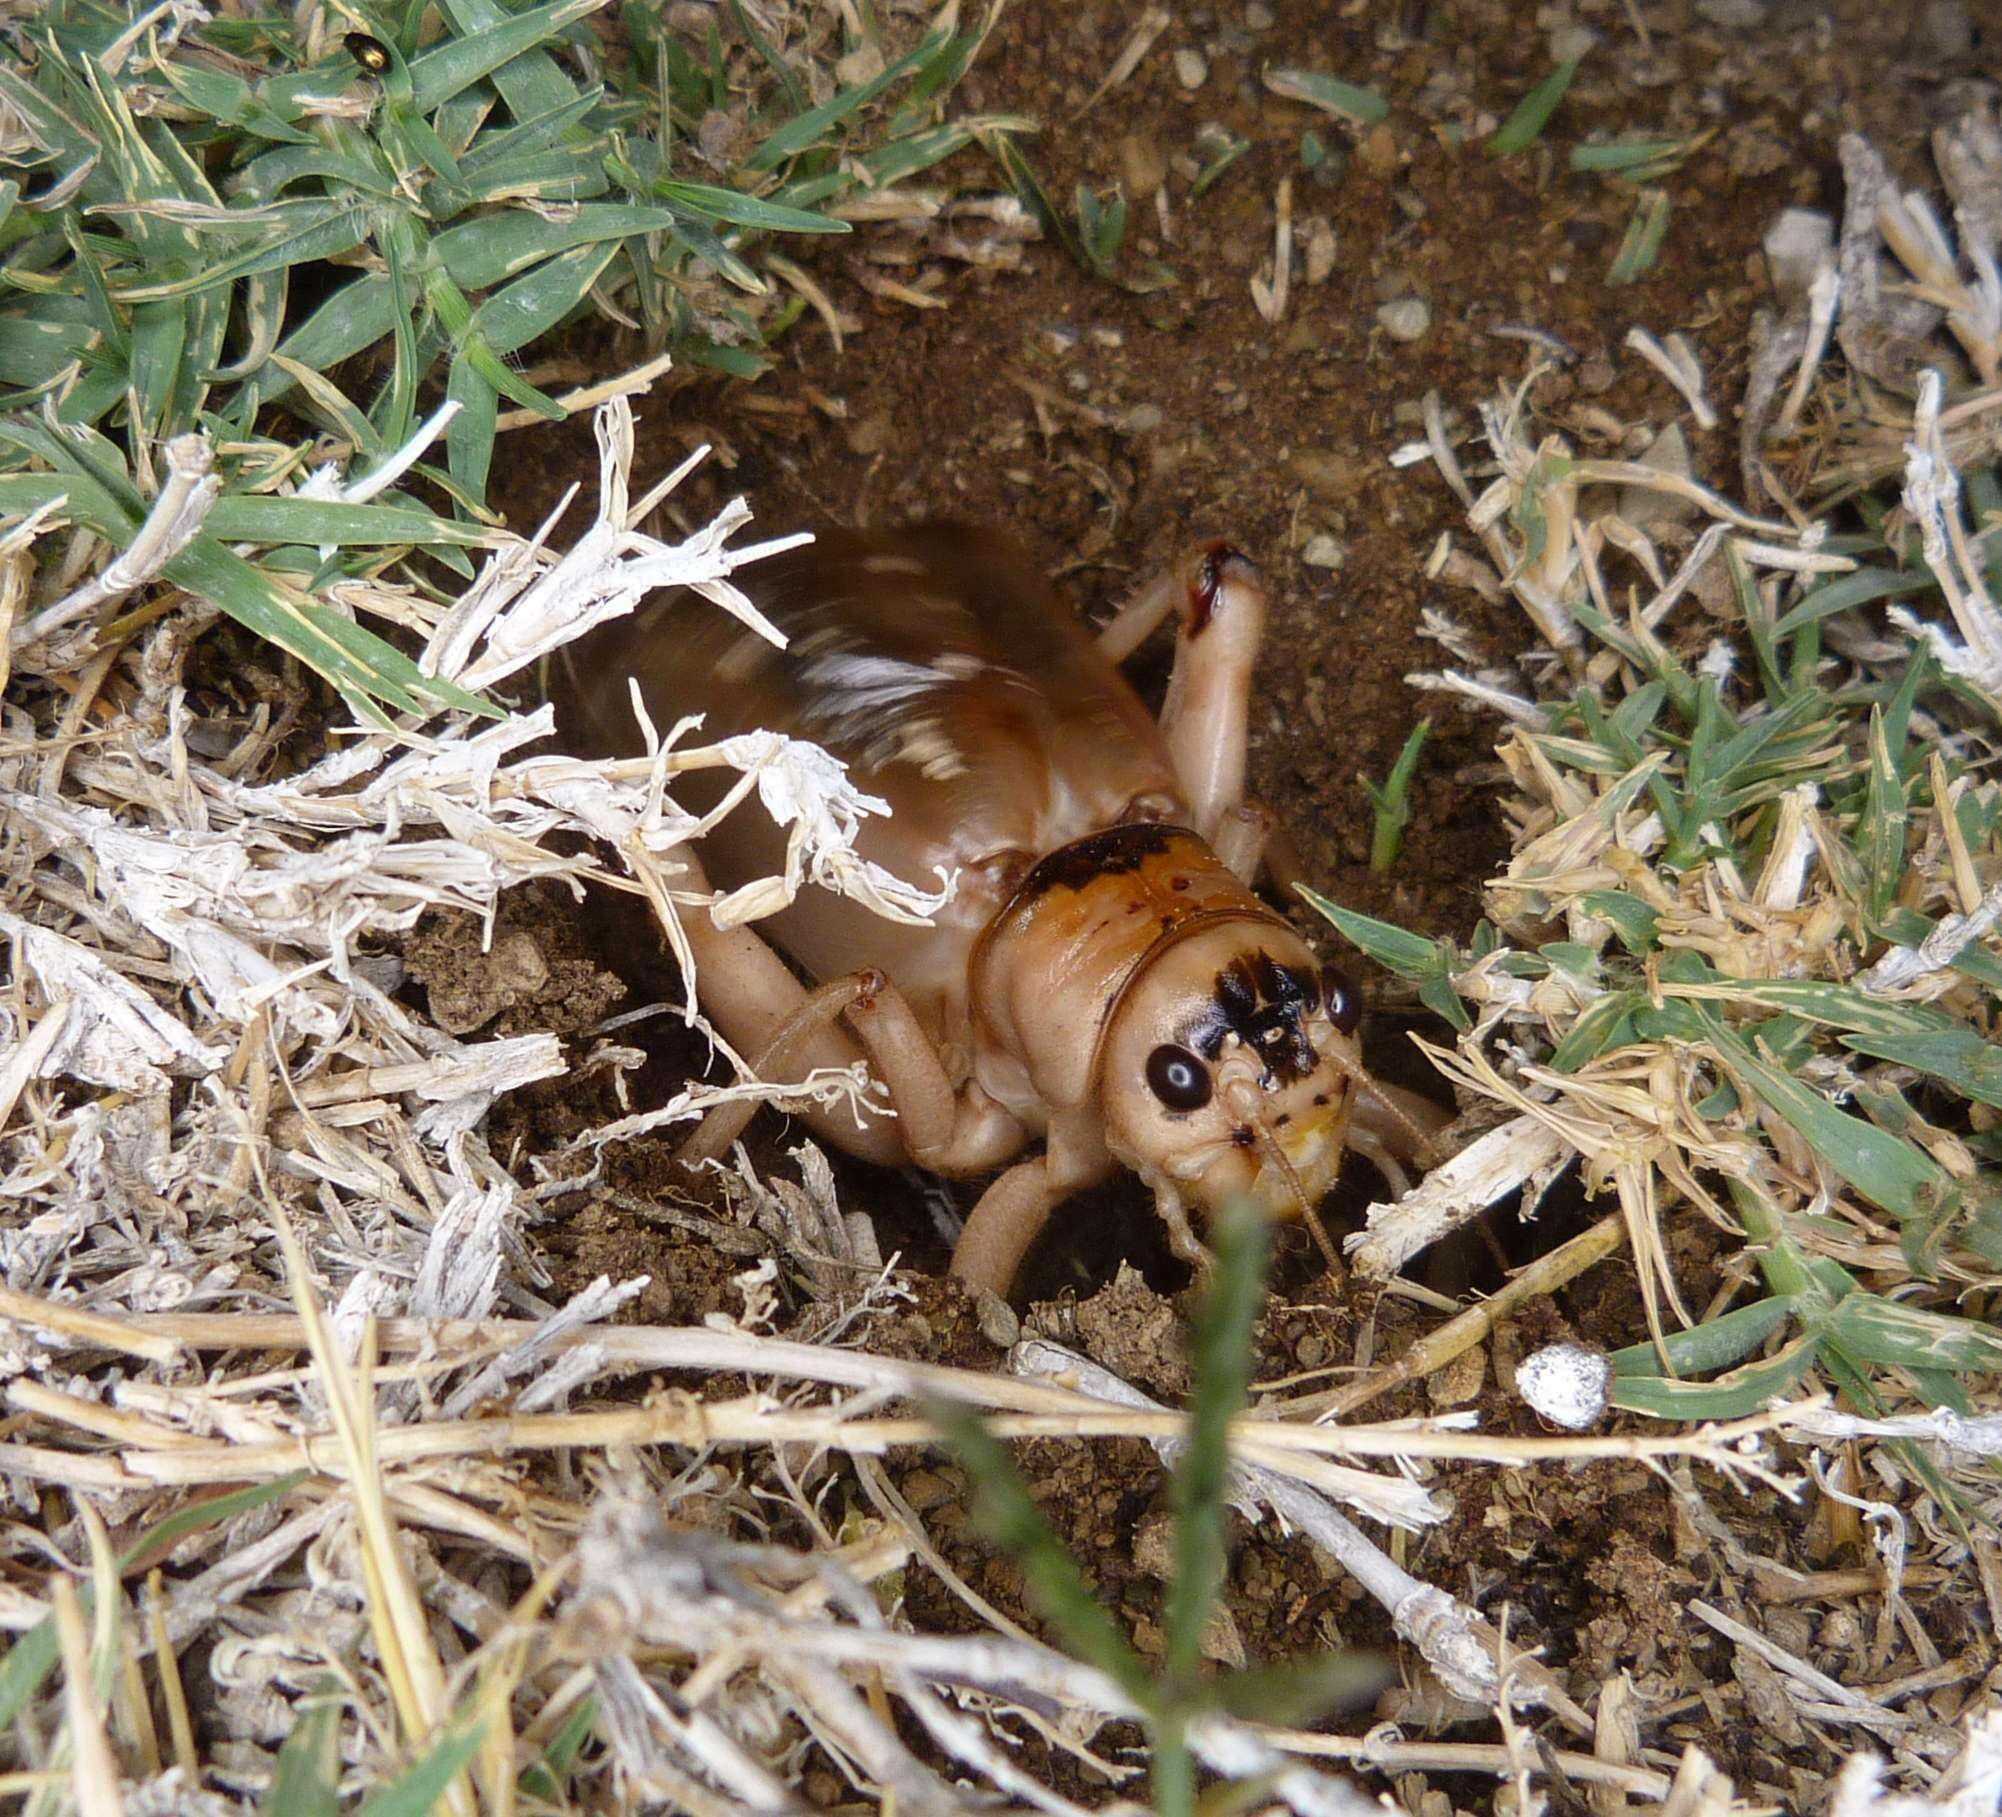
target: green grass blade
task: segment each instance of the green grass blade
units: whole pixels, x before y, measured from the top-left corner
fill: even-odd
[[[1250,1206],[1228,1205],[1211,1225],[1215,1269],[1203,1295],[1194,1333],[1194,1382],[1189,1411],[1189,1430],[1175,1463],[1169,1494],[1174,1521],[1174,1572],[1167,1586],[1163,1615],[1166,1674],[1173,1694],[1186,1697],[1195,1689],[1203,1632],[1227,1571],[1226,1502],[1229,1472],[1228,1425],[1247,1400],[1254,1324],[1262,1302],[1269,1234],[1268,1221]]]
[[[1820,1333],[1806,1333],[1772,1356],[1705,1383],[1658,1376],[1616,1375],[1611,1386],[1611,1404],[1618,1409],[1675,1421],[1702,1421],[1741,1418],[1759,1412],[1772,1397],[1794,1390],[1820,1360],[1822,1340]]]
[[[421,53],[410,62],[411,106],[418,115],[427,115],[476,82],[557,36],[566,26],[598,9],[605,0],[557,0],[518,14],[498,13],[472,30],[462,25],[461,33]],[[561,102],[553,100],[534,110],[540,113]]]
[[[119,1569],[126,1572],[187,1535],[279,1500],[310,1478],[313,1472],[301,1469],[237,1491],[198,1501],[151,1525],[120,1555]],[[34,1696],[56,1664],[60,1650],[52,1615],[21,1636],[0,1660],[0,1730],[9,1729],[28,1699]],[[87,1585],[82,1593],[87,1600],[91,1594]]]
[[[746,161],[748,169],[759,171],[770,170],[813,146],[849,116],[921,64],[928,62],[949,39],[946,33],[932,31],[919,45],[866,81],[846,89],[822,105],[796,116],[765,139]]]
[[[1940,1028],[1922,1033],[1875,1034],[1861,1033],[1845,1036],[1842,1044],[1858,1054],[1913,1068],[1942,1081],[1964,1097],[2002,1109],[2002,1050],[1970,1027]]]
[[[590,1735],[597,1711],[597,1700],[586,1696],[569,1714],[551,1738],[540,1759],[524,1767],[519,1778],[520,1791],[554,1805],[561,1802],[570,1771],[585,1741]]]
[[[365,275],[340,287],[282,342],[277,352],[305,369],[326,372],[391,333],[394,295],[387,273]],[[269,398],[290,389],[294,381],[274,366],[258,374]]]
[[[335,204],[305,204],[290,211],[298,215],[301,222],[259,246],[181,279],[123,287],[115,293],[124,302],[141,304],[158,299],[179,298],[232,283],[250,276],[333,259],[361,244],[366,236],[366,217],[359,208]]]
[[[1343,908],[1307,885],[1298,885],[1298,892],[1304,900],[1365,954],[1401,976],[1413,979],[1443,975],[1444,965],[1439,944],[1389,923]]]
[[[453,360],[448,377],[447,396],[461,406],[446,432],[447,455],[452,480],[473,500],[484,498],[494,442],[499,392],[469,359],[462,357]]]
[[[397,1780],[377,1790],[360,1807],[359,1817],[432,1817],[453,1782],[477,1755],[485,1725],[478,1721],[460,1729],[447,1731]]]
[[[1396,1679],[1395,1669],[1384,1656],[1357,1651],[1312,1654],[1266,1667],[1222,1673],[1205,1688],[1204,1703],[1240,1720],[1292,1728],[1310,1727],[1336,1715],[1365,1708]]]
[[[1569,155],[1569,167],[1573,172],[1619,174],[1651,167],[1682,152],[1687,141],[1678,138],[1660,137],[1605,144],[1582,144],[1574,146]]]
[[[627,203],[585,203],[563,220],[550,220],[515,210],[476,217],[440,232],[430,240],[430,253],[441,261],[454,282],[467,291],[486,290],[555,255],[583,246],[621,240],[627,236],[674,229],[679,218],[671,208]]]
[[[257,1808],[271,1817],[337,1817],[340,1806],[340,1726],[343,1708],[336,1679],[327,1678],[297,1703],[294,1726],[279,1748],[271,1781]]]
[[[1917,1370],[1942,1370],[1957,1375],[2002,1371],[2002,1329],[1973,1319],[1943,1314],[1860,1290],[1841,1300],[1828,1319],[1827,1334],[1858,1362]]]
[[[480,528],[440,517],[416,507],[375,503],[345,504],[304,497],[237,494],[218,497],[203,525],[210,533],[227,542],[326,544],[342,546],[422,546],[444,542],[476,547],[488,539]]]
[[[1945,1013],[1924,1004],[1898,1002],[1877,998],[1855,987],[1817,979],[1720,979],[1697,986],[1681,987],[1669,993],[1729,1003],[1765,1007],[1824,1026],[1875,1037],[1916,1036],[1950,1029],[1956,1025]]]
[[[1501,157],[1523,150],[1539,137],[1570,85],[1577,67],[1576,59],[1558,63],[1520,102],[1503,125],[1488,141],[1485,149],[1490,157]]]
[[[1637,1038],[1634,1023],[1635,1014],[1648,1000],[1643,993],[1631,991],[1609,991],[1591,1001],[1561,1038],[1551,1053],[1549,1063],[1554,1072],[1571,1073],[1608,1053],[1631,1044]]]
[[[784,206],[721,187],[677,181],[661,181],[655,191],[687,213],[763,231],[809,234],[843,234],[853,231],[849,222],[797,208]]]
[[[1360,125],[1370,125],[1388,117],[1389,103],[1376,92],[1309,69],[1284,68],[1267,72],[1264,79],[1266,88],[1283,98],[1303,102],[1333,116]]]
[[[1656,263],[1665,240],[1671,205],[1667,191],[1647,187],[1640,192],[1625,235],[1607,274],[1606,283],[1621,286],[1638,282]]]
[[[421,711],[424,698],[449,708],[497,718],[498,710],[453,684],[422,674],[412,660],[373,632],[334,611],[279,587],[268,575],[205,532],[163,568],[164,578],[206,599],[258,635],[286,649],[341,690],[360,699],[381,701],[404,711]]]
[[[1873,1202],[1901,1217],[1926,1216],[1945,1203],[1950,1187],[1944,1172],[1920,1148],[1838,1108],[1784,1069],[1769,1063],[1711,1013],[1696,1005],[1707,1026],[1711,1042],[1728,1067],[1747,1084],[1760,1101],[1786,1121],[1832,1171]]]
[[[1880,921],[1888,910],[1903,879],[1908,817],[1906,792],[1886,736],[1883,710],[1871,707],[1867,747],[1868,763],[1864,809],[1855,844],[1868,883],[1867,908],[1872,922]]]
[[[1615,1376],[1660,1376],[1663,1366],[1662,1349],[1667,1351],[1667,1366],[1678,1376],[1706,1375],[1740,1362],[1802,1309],[1801,1295],[1773,1294],[1761,1300],[1720,1315],[1688,1329],[1667,1333],[1660,1349],[1651,1340],[1612,1353],[1607,1360]]]
[[[497,355],[507,356],[554,327],[575,309],[617,252],[617,244],[599,242],[578,247],[543,263],[489,296],[479,306],[473,317],[473,333]],[[547,406],[553,420],[560,420],[564,412],[518,379],[518,389],[501,388],[532,409]]]

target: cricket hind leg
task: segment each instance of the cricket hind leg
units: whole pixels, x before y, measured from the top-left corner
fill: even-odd
[[[872,968],[809,990],[752,927],[717,928],[705,907],[694,907],[681,918],[696,965],[695,983],[705,1012],[761,1079],[802,1080],[816,1070],[848,1067],[865,1060],[896,1115],[860,1121],[847,1106],[804,1105],[795,1113],[815,1136],[860,1159],[882,1166],[919,1165],[946,1174],[976,1172],[998,1164],[1020,1148],[1027,1132],[974,1085],[956,1091],[932,1042],[893,983]],[[753,1103],[719,1105],[686,1141],[678,1157],[690,1164],[724,1155],[757,1108]],[[707,887],[698,863],[684,853],[690,872],[684,886]]]

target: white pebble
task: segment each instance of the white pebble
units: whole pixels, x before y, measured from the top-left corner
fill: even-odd
[[[1598,1424],[1610,1404],[1611,1367],[1604,1353],[1573,1344],[1559,1344],[1544,1348],[1524,1360],[1516,1370],[1516,1386],[1523,1401],[1550,1423],[1568,1431],[1584,1431]]]
[[[1177,79],[1183,89],[1192,92],[1202,87],[1209,73],[1207,61],[1200,51],[1188,46],[1175,51],[1173,61]]]
[[[1416,342],[1427,333],[1431,324],[1431,310],[1428,302],[1419,297],[1405,297],[1382,305],[1377,312],[1377,319],[1391,339],[1402,342]]]
[[[1323,531],[1311,537],[1302,550],[1301,559],[1306,565],[1328,569],[1340,568],[1346,560],[1346,547],[1331,533]]]
[[[1248,30],[1261,31],[1270,29],[1275,22],[1276,16],[1271,7],[1262,0],[1250,0],[1244,10],[1244,23]]]

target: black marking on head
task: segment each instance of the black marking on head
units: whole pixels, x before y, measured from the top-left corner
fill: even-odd
[[[1136,871],[1149,859],[1166,852],[1177,838],[1193,837],[1185,828],[1145,822],[1113,827],[1074,841],[1046,855],[1030,870],[1019,889],[1016,901],[1026,903],[1055,889],[1081,890],[1098,877]]]
[[[1319,1002],[1318,981],[1311,970],[1283,966],[1262,950],[1236,956],[1215,976],[1212,1005],[1190,1036],[1190,1045],[1206,1059],[1215,1060],[1227,1035],[1234,1035],[1260,1059],[1262,1085],[1267,1089],[1296,1082],[1318,1066],[1319,1056],[1304,1032],[1303,1021]]]

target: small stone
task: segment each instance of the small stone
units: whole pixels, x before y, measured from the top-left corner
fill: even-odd
[[[1303,254],[1302,264],[1305,281],[1309,286],[1317,286],[1325,282],[1332,273],[1336,260],[1337,243],[1334,229],[1323,217],[1314,216],[1296,226],[1296,237],[1301,246]]]
[[[1117,426],[1122,433],[1136,436],[1150,434],[1160,429],[1165,421],[1165,414],[1160,406],[1150,403],[1132,405],[1117,417]]]
[[[895,440],[894,420],[888,411],[880,411],[856,421],[848,431],[846,438],[851,452],[865,457],[884,452],[892,446]]]
[[[1774,293],[1783,305],[1790,305],[1806,295],[1814,278],[1823,267],[1834,262],[1835,230],[1833,218],[1824,211],[1792,207],[1782,211],[1766,234],[1763,245]]]
[[[1382,305],[1377,312],[1377,319],[1387,335],[1394,340],[1406,343],[1416,342],[1424,337],[1431,325],[1430,304],[1420,297],[1406,297]]]
[[[1486,1378],[1486,1353],[1478,1346],[1461,1354],[1426,1378],[1427,1395],[1435,1408],[1448,1408],[1465,1405],[1477,1398]]]
[[[1346,547],[1331,533],[1323,531],[1312,536],[1302,550],[1301,559],[1306,565],[1331,570],[1340,568],[1346,560]]]
[[[987,1341],[1003,1351],[1010,1350],[1020,1339],[1020,1318],[1007,1301],[991,1288],[975,1288],[975,1300],[979,1329]]]
[[[1294,1346],[1295,1361],[1303,1369],[1317,1369],[1325,1363],[1329,1354],[1329,1347],[1325,1338],[1318,1333],[1308,1332],[1298,1339]]]
[[[1287,463],[1288,470],[1321,499],[1338,504],[1349,502],[1367,483],[1368,471],[1364,461],[1316,451],[1307,450],[1294,454]]]
[[[1585,1431],[1598,1423],[1610,1404],[1611,1365],[1603,1353],[1572,1343],[1547,1346],[1524,1360],[1516,1371],[1516,1388],[1522,1399],[1546,1421],[1568,1431]]]
[[[1174,1521],[1168,1513],[1158,1511],[1142,1517],[1135,1531],[1133,1561],[1136,1568],[1145,1574],[1165,1582],[1173,1576],[1175,1565]]]
[[[1396,136],[1387,122],[1380,121],[1363,136],[1357,149],[1357,157],[1367,172],[1379,178],[1387,178],[1397,171],[1400,159]]]
[[[1130,196],[1141,202],[1151,198],[1166,180],[1169,167],[1167,158],[1155,140],[1148,135],[1128,134],[1120,140],[1119,153],[1122,179]]]
[[[904,1479],[900,1485],[903,1495],[913,1510],[921,1514],[929,1512],[945,1504],[953,1498],[954,1488],[944,1477],[933,1471],[919,1470]]]
[[[1176,77],[1184,91],[1193,92],[1201,88],[1207,79],[1209,70],[1207,61],[1201,52],[1191,47],[1184,47],[1175,51],[1173,60]]]
[[[1232,1670],[1243,1670],[1248,1662],[1240,1628],[1232,1611],[1222,1601],[1214,1605],[1205,1621],[1198,1649],[1202,1657]]]
[[[1579,390],[1589,396],[1598,396],[1610,389],[1617,382],[1618,370],[1611,358],[1602,352],[1592,352],[1580,364],[1575,375]]]
[[[1548,43],[1550,60],[1554,63],[1583,61],[1599,41],[1599,34],[1589,26],[1577,23],[1569,23],[1551,31]]]
[[[1261,0],[1249,0],[1243,11],[1244,26],[1252,31],[1268,31],[1275,24],[1276,16],[1273,10]]]

